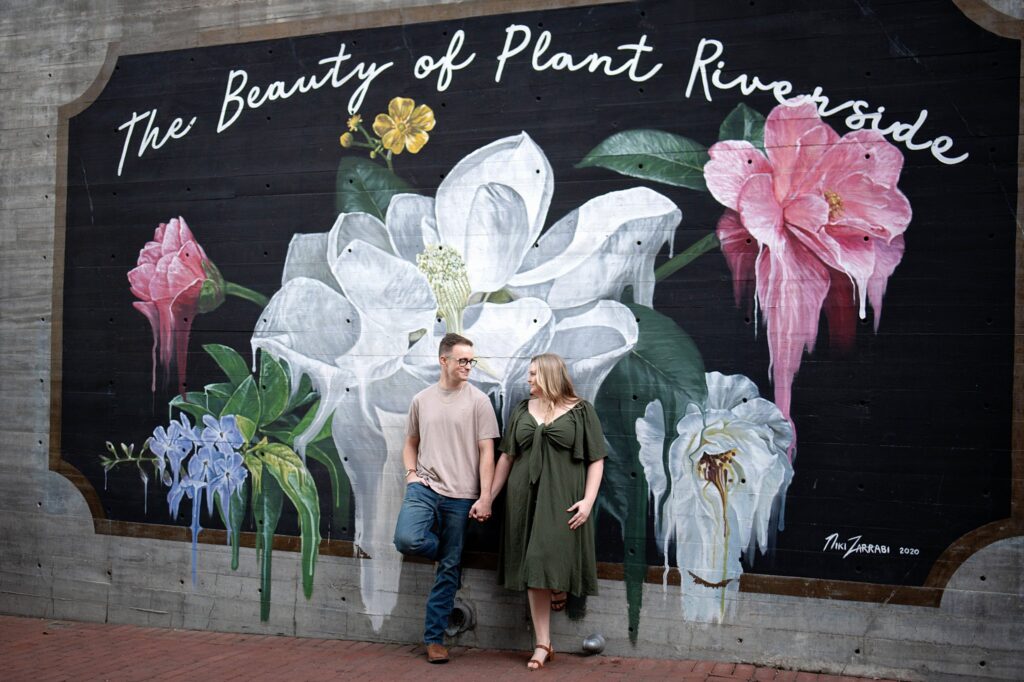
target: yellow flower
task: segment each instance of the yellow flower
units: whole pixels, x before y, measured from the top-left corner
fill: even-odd
[[[353,132],[357,131],[362,119],[361,115],[355,114],[348,119],[347,124],[348,129]]]
[[[340,146],[344,148],[348,148],[352,146],[353,141],[353,137],[351,133],[345,132],[340,136],[339,140]]]
[[[415,106],[415,101],[408,98],[394,97],[389,104],[388,114],[378,114],[373,124],[373,130],[381,139],[383,146],[395,154],[399,154],[405,149],[416,154],[427,142],[429,138],[428,131],[432,130],[435,124],[434,112],[426,105]]]

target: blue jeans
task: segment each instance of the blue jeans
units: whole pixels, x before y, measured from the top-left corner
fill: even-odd
[[[461,558],[468,515],[475,500],[453,498],[442,495],[419,483],[407,484],[402,507],[398,517],[394,537],[394,545],[399,552],[438,561],[435,580],[427,600],[425,621],[424,644],[442,643],[461,577]]]

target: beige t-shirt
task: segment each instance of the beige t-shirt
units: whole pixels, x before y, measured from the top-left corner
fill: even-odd
[[[449,392],[435,383],[414,396],[408,415],[406,436],[419,437],[417,472],[437,493],[453,498],[474,499],[479,498],[479,456],[478,441],[498,437],[499,433],[495,413],[485,393],[465,382],[460,388]]]

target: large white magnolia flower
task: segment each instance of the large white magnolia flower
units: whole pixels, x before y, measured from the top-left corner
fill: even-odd
[[[547,351],[563,354],[581,394],[591,400],[615,363],[636,344],[636,318],[616,299],[630,285],[638,302],[650,304],[654,256],[673,236],[682,214],[670,200],[650,189],[640,188],[598,196],[564,218],[539,239],[553,190],[551,167],[540,149],[525,133],[488,144],[462,159],[439,186],[436,198],[403,193],[392,197],[384,222],[366,213],[341,214],[328,234],[296,234],[289,247],[280,290],[272,297],[257,326],[251,344],[287,362],[295,387],[302,374],[308,375],[321,398],[316,420],[295,443],[299,453],[330,417],[334,440],[349,475],[355,502],[355,543],[375,560],[362,565],[361,594],[375,630],[396,604],[400,560],[390,541],[402,498],[402,447],[405,415],[413,394],[438,379],[437,346],[443,333],[455,331],[472,338],[480,364],[471,381],[498,400],[504,416],[526,390],[526,372],[531,356]]]
[[[678,436],[671,444],[666,467],[662,457],[665,434],[664,416],[660,401],[652,401],[636,424],[641,460],[655,506],[655,527],[665,560],[667,578],[670,547],[675,546],[676,564],[681,575],[681,605],[685,618],[706,622],[718,622],[725,616],[727,592],[738,592],[741,573],[740,554],[752,555],[756,547],[765,552],[773,529],[773,521],[781,525],[782,506],[793,471],[786,452],[793,440],[793,428],[775,404],[760,397],[756,385],[745,376],[707,372],[708,397],[703,408],[691,404],[676,426]]]

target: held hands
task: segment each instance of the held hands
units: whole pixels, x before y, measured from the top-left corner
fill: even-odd
[[[566,511],[573,514],[570,518],[568,523],[571,530],[575,530],[580,527],[586,522],[590,515],[594,502],[584,498],[571,506]]]
[[[486,521],[491,517],[492,509],[491,510],[492,504],[491,500],[481,497],[474,503],[469,512],[469,517],[476,520],[481,523]]]

